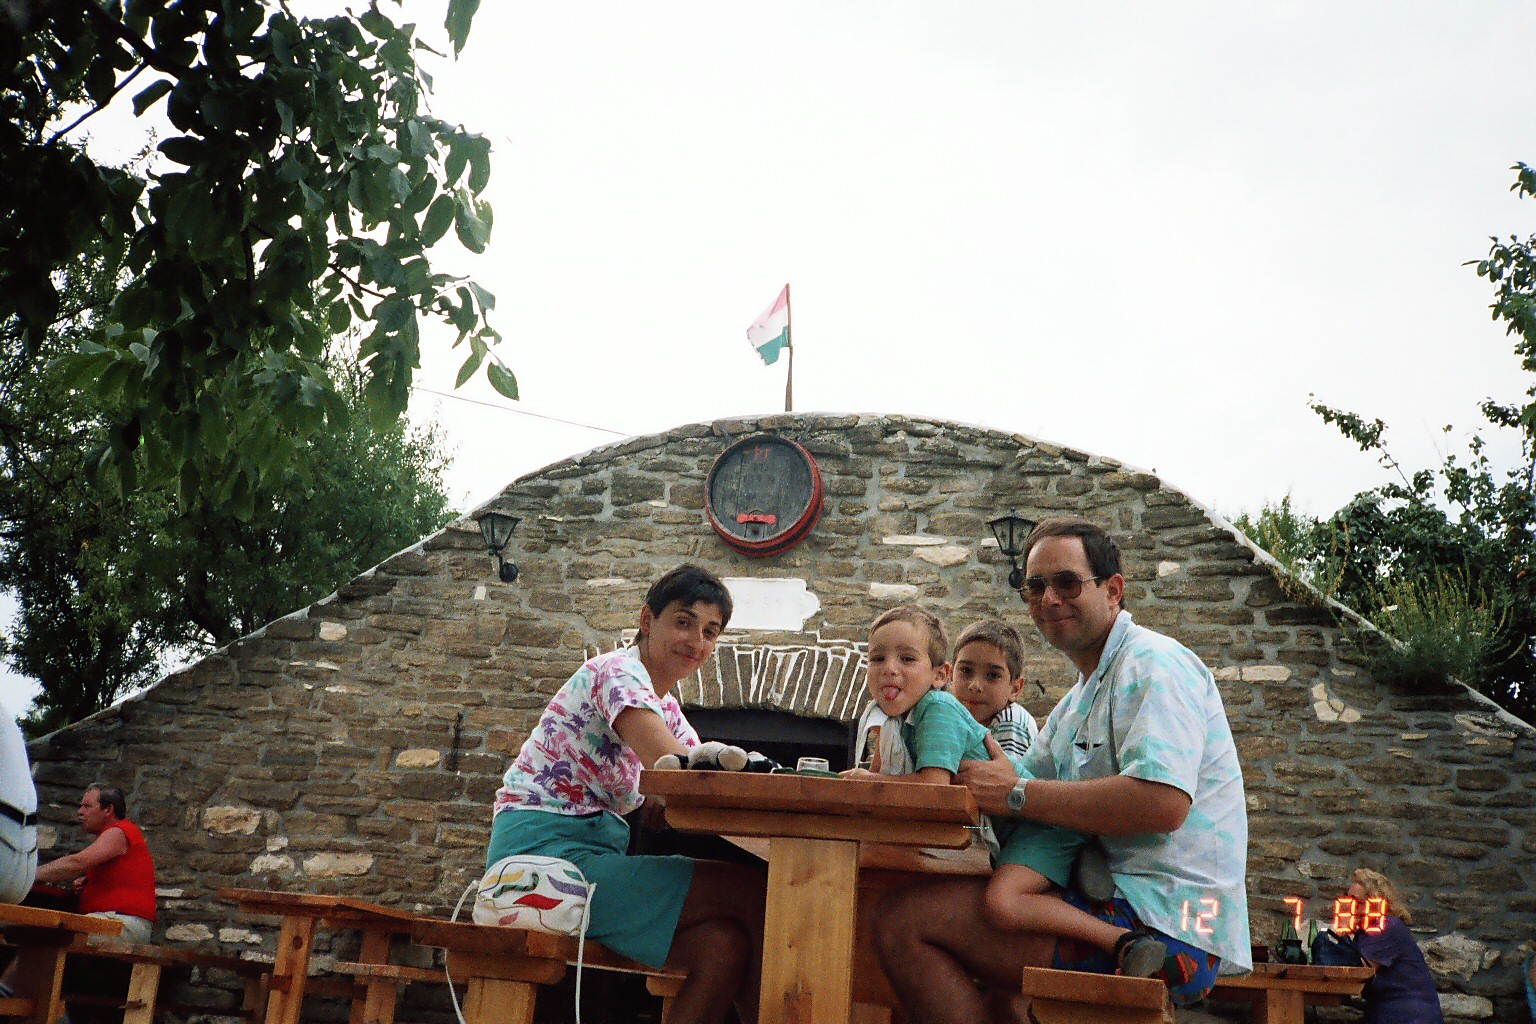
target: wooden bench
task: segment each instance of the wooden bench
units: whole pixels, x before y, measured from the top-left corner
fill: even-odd
[[[1023,969],[1022,994],[1031,999],[1030,1015],[1035,1024],[1163,1024],[1174,1020],[1166,986],[1161,979],[1129,977],[1040,968],[1027,967]]]
[[[74,943],[90,935],[111,936],[121,933],[122,923],[113,920],[25,906],[0,904],[0,931],[8,942],[17,947],[18,977],[17,994],[13,997],[0,999],[0,1018],[19,1018],[30,1024],[52,1024],[62,1011],[61,990],[64,964],[68,952]]]
[[[578,963],[577,939],[510,928],[419,917],[411,934],[412,942],[445,950],[447,972],[456,984],[466,985],[465,1019],[470,1024],[531,1024],[538,987],[560,981],[568,966]],[[643,975],[649,992],[663,999],[663,1024],[668,1024],[672,1002],[686,976],[676,969],[651,967],[618,955],[588,938],[581,952],[584,967]],[[382,1020],[368,1024],[389,1024]]]
[[[337,973],[356,979],[357,984],[363,991],[361,1016],[355,1018],[353,1024],[393,1024],[400,987],[413,982],[447,984],[448,977],[443,970],[402,965],[342,962],[334,965],[333,970]]]
[[[1366,981],[1374,974],[1374,968],[1256,963],[1250,975],[1218,977],[1211,998],[1249,1002],[1253,1006],[1252,1020],[1257,1024],[1304,1024],[1306,1005],[1336,1004],[1351,996],[1360,994]]]
[[[260,962],[166,946],[135,944],[114,940],[99,940],[89,944],[78,942],[67,949],[69,956],[117,961],[131,965],[126,999],[104,998],[65,993],[63,997],[65,1003],[108,1005],[124,1009],[124,1024],[151,1024],[157,1008],[206,1012],[207,1007],[164,1004],[159,1000],[159,989],[163,973],[168,969],[187,968],[217,969],[230,972],[244,978],[245,992],[239,1015],[254,1016],[260,1009],[271,967]]]

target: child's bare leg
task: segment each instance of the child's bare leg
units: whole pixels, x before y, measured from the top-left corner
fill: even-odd
[[[692,886],[681,910],[668,965],[685,968],[689,975],[673,1002],[670,1020],[682,1024],[722,1021],[733,1001],[743,1024],[756,1024],[760,999],[765,880],[761,873],[744,866],[712,861],[696,861]]]
[[[1005,930],[1025,930],[1081,940],[1113,952],[1117,939],[1128,930],[1107,923],[1069,904],[1051,892],[1052,884],[1045,876],[1024,865],[1002,864],[996,868],[985,895],[984,908],[988,923]]]

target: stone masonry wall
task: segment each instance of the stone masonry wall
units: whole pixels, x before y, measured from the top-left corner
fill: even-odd
[[[794,415],[695,425],[598,449],[517,480],[493,503],[525,518],[511,546],[522,573],[515,585],[500,584],[472,519],[454,524],[313,604],[167,678],[144,694],[32,745],[44,821],[44,857],[78,846],[72,811],[83,785],[99,777],[121,783],[157,857],[164,937],[230,953],[271,956],[273,928],[236,921],[213,894],[221,885],[345,893],[409,908],[445,910],[480,869],[498,779],[548,699],[588,649],[611,647],[634,624],[647,582],[685,558],[729,577],[802,578],[821,603],[798,637],[729,632],[730,645],[806,642],[857,651],[871,618],[896,602],[922,601],[957,629],[976,617],[1002,615],[1030,640],[1028,708],[1041,720],[1074,679],[1065,660],[1039,642],[1022,603],[1005,588],[1006,566],[984,524],[998,514],[1080,513],[1105,524],[1123,545],[1129,607],[1138,622],[1173,635],[1199,653],[1217,674],[1240,750],[1250,807],[1249,889],[1256,942],[1276,938],[1289,894],[1310,898],[1318,914],[1357,864],[1377,866],[1406,886],[1452,1019],[1523,1020],[1516,965],[1536,944],[1536,733],[1461,687],[1435,697],[1403,696],[1367,677],[1328,609],[1289,597],[1271,565],[1219,519],[1149,474],[1060,446],[956,424],[893,417]],[[819,461],[827,493],[824,515],[806,542],[785,555],[755,561],[732,552],[712,534],[702,508],[710,463],[734,439],[762,429],[801,442]],[[762,703],[750,687],[697,681],[684,697],[708,704]],[[847,719],[810,693],[791,699],[792,710]]]

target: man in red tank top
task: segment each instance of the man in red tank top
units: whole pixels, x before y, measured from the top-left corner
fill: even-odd
[[[84,849],[39,866],[35,878],[40,882],[58,883],[79,880],[79,913],[118,920],[124,925],[118,940],[142,945],[150,942],[156,913],[156,898],[153,862],[140,829],[127,819],[125,793],[118,787],[94,782],[83,794],[77,814],[83,828],[96,839]],[[13,961],[0,978],[0,996],[10,995],[18,964]]]
[[[35,877],[38,882],[58,883],[84,879],[80,884],[79,912],[118,920],[124,925],[120,940],[139,944],[150,943],[156,911],[153,862],[140,829],[126,817],[126,800],[121,788],[95,782],[84,792],[77,814],[83,828],[96,839],[84,849],[39,866]],[[13,961],[0,978],[0,996],[9,995],[18,965]]]
[[[84,792],[78,811],[81,826],[96,839],[83,850],[38,866],[37,882],[67,882],[81,878],[79,913],[114,918],[124,924],[121,940],[137,943],[149,943],[156,914],[154,865],[142,833],[137,825],[127,819],[125,796],[120,788],[104,784],[94,784]]]

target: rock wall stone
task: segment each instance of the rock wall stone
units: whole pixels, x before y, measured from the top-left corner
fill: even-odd
[[[515,481],[493,503],[524,517],[512,547],[522,574],[513,586],[499,583],[472,519],[456,523],[302,609],[172,675],[139,696],[38,742],[30,750],[54,854],[78,841],[71,810],[84,783],[103,777],[123,785],[158,858],[164,934],[232,953],[273,946],[272,929],[236,919],[213,895],[221,885],[337,892],[422,910],[449,908],[479,869],[499,774],[585,650],[611,647],[633,625],[648,581],[680,560],[696,560],[726,577],[803,578],[820,605],[800,634],[729,633],[721,649],[765,660],[768,649],[844,651],[843,671],[820,666],[817,685],[796,690],[725,662],[682,687],[686,701],[713,706],[771,706],[848,721],[866,624],[893,602],[921,600],[957,628],[982,615],[1010,619],[1028,640],[1029,709],[1042,719],[1074,679],[1065,660],[1039,642],[1022,605],[1005,587],[1006,565],[984,524],[1002,512],[1084,514],[1108,526],[1123,546],[1128,604],[1138,622],[1173,635],[1203,657],[1218,677],[1243,762],[1250,810],[1249,878],[1255,942],[1276,938],[1289,894],[1309,898],[1320,913],[1356,864],[1376,865],[1406,886],[1449,1008],[1457,1019],[1518,1019],[1520,959],[1536,944],[1536,733],[1461,687],[1430,697],[1396,693],[1364,672],[1338,611],[1308,598],[1226,523],[1150,474],[1061,446],[951,423],[897,417],[786,415],[694,425],[597,449]],[[801,442],[819,460],[827,495],[822,519],[805,543],[784,555],[754,561],[719,542],[703,515],[708,467],[732,440],[761,429]]]

